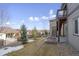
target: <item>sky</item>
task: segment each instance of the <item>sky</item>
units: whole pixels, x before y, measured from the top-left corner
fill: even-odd
[[[38,29],[49,29],[49,20],[54,19],[56,16],[57,9],[60,9],[61,5],[62,4],[56,3],[21,3],[17,4],[19,3],[15,4],[10,4],[12,3],[8,4],[0,4],[0,9],[4,9],[6,11],[6,15],[9,15],[7,17],[8,19],[5,24],[7,25],[5,26],[9,26],[13,28],[18,29],[20,28],[22,24],[25,24],[26,28],[29,29],[33,29],[35,27]]]

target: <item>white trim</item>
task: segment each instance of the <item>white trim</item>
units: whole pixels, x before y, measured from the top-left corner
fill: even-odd
[[[74,33],[73,35],[75,36],[79,36],[79,34]]]

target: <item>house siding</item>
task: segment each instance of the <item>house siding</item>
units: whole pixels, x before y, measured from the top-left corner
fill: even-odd
[[[75,11],[73,10],[77,10],[79,6],[79,4],[76,3],[72,4],[74,3],[71,3],[67,4],[68,9],[67,7],[68,13],[69,14],[71,14]]]
[[[56,19],[52,20],[50,22],[50,36],[53,36],[51,35],[56,36]]]
[[[79,4],[75,4],[75,3],[73,3],[71,4],[71,3],[70,4],[67,4],[67,12],[68,12],[68,14],[71,14],[68,17],[67,23],[68,23],[68,42],[75,48],[79,51],[79,36],[76,36],[74,35],[74,22],[75,22],[75,19],[73,19],[79,16],[79,8],[77,8],[79,6]],[[77,8],[77,9],[76,8]],[[73,12],[72,12],[73,11]]]
[[[5,40],[6,38],[6,34],[2,33],[0,33],[0,40]]]
[[[64,25],[64,35],[67,40],[68,38],[68,27],[67,20]]]
[[[12,45],[18,42],[16,38],[12,37],[6,37],[6,34],[4,33],[0,33],[0,47],[7,45]]]

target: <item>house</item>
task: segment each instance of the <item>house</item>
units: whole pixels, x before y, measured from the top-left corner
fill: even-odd
[[[9,27],[0,27],[0,40],[1,44],[0,45],[3,46],[5,45],[9,45],[18,41],[16,40],[18,39],[20,34],[19,35],[19,30],[16,30]]]
[[[41,30],[38,30],[39,37],[40,36],[47,37],[48,33],[49,35],[49,30],[45,29]]]
[[[71,3],[73,4],[69,3],[71,4],[67,4],[67,9],[68,15],[67,19],[68,25],[68,42],[75,48],[79,51],[79,3],[75,4],[77,3]]]
[[[27,30],[27,32],[28,38],[32,38],[32,30]]]
[[[56,36],[56,19],[51,20],[49,21],[50,27],[50,36]]]
[[[66,42],[68,37],[67,35],[68,33],[66,32],[68,32],[67,28],[68,30],[67,21],[67,4],[65,3],[64,2],[61,6],[61,8],[57,10],[57,12],[56,19],[52,20],[49,21],[50,27],[50,34],[48,39],[46,40],[49,42],[54,42],[52,43],[57,42],[55,43],[60,42]]]
[[[58,38],[59,36],[59,42],[61,38],[60,39],[61,35],[61,29],[63,29],[63,37],[66,38],[66,42],[67,42],[72,45],[75,49],[79,51],[79,4],[77,3],[67,3],[69,4],[63,3],[61,6],[61,10],[60,8],[57,12],[57,17],[58,21],[57,26],[58,36],[59,34]]]
[[[49,34],[46,40],[45,39],[46,43],[57,43],[56,35],[57,37],[56,25],[57,20],[55,19],[51,20],[49,20],[50,27]]]
[[[67,20],[67,4],[65,3],[64,2],[61,6],[61,8],[57,10],[57,30],[58,42],[63,42],[67,41],[68,37],[67,34],[68,30],[66,29],[68,29]]]

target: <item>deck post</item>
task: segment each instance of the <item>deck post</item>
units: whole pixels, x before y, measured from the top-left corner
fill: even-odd
[[[60,22],[58,18],[58,43],[60,43]]]

